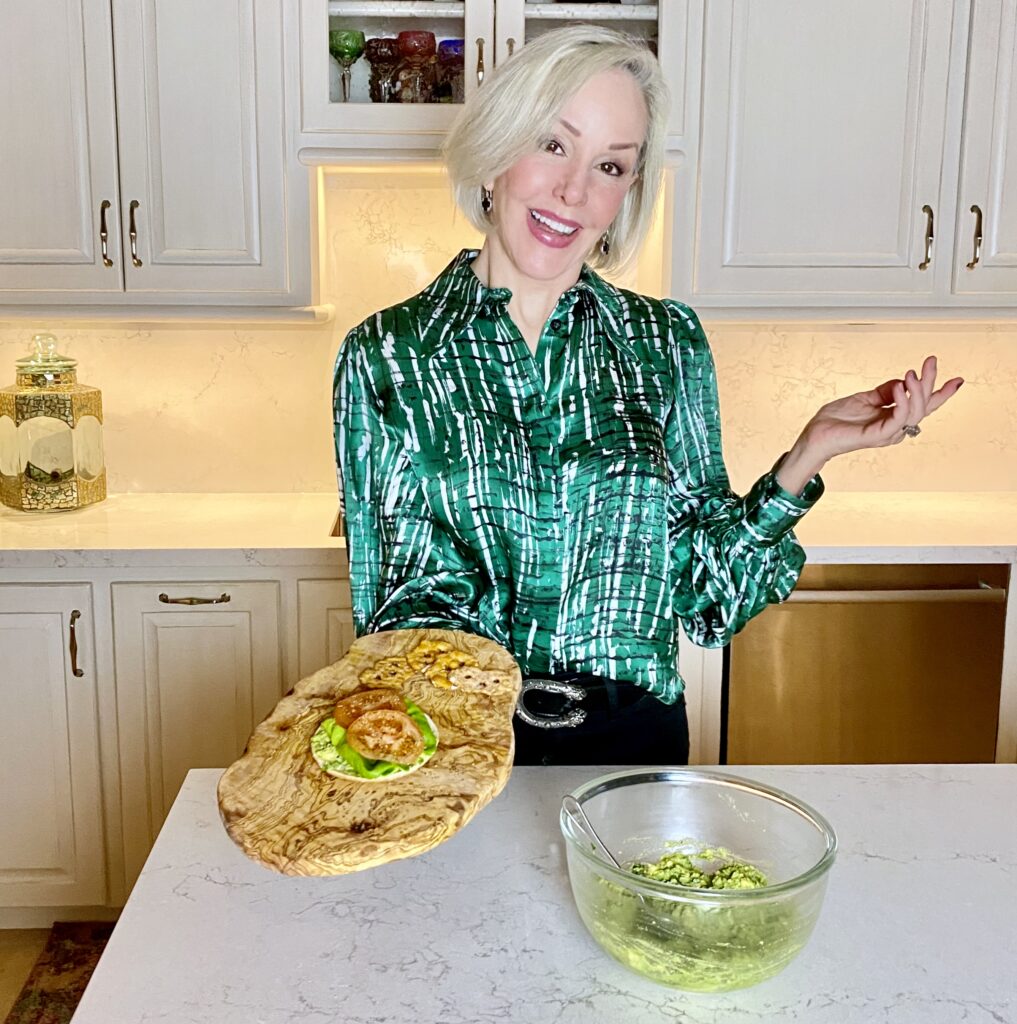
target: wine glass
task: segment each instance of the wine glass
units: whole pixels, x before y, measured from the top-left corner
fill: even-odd
[[[368,40],[365,49],[365,57],[371,69],[369,91],[371,101],[377,103],[394,102],[394,78],[400,58],[398,40],[391,37],[377,37]]]
[[[401,59],[396,76],[396,89],[400,103],[431,103],[435,83],[433,66],[436,58],[436,38],[433,32],[422,30],[409,30],[399,32],[397,39]]]
[[[365,44],[365,36],[363,32],[358,30],[334,30],[329,32],[329,51],[331,55],[339,63],[341,70],[341,79],[342,101],[348,103],[350,95],[351,68],[364,52]]]

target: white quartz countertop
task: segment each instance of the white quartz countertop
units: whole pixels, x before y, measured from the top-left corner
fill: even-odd
[[[76,510],[48,513],[27,513],[0,506],[0,550],[149,550],[343,548],[345,542],[330,535],[339,508],[336,494],[310,493],[122,493],[109,495],[104,501]]]
[[[20,552],[17,564],[34,564],[30,552],[47,552],[247,550],[253,552],[301,549],[341,550],[346,542],[330,535],[339,505],[334,493],[123,494],[80,510],[57,513],[25,513],[0,507],[0,565],[14,564],[8,553]],[[795,529],[812,562],[881,562],[936,561],[1010,562],[1017,560],[1017,492],[828,492]]]
[[[841,1024],[1017,1024],[1017,980],[1012,954],[1017,945],[1017,765],[740,767],[729,771],[786,789],[815,807],[831,821],[841,842],[821,916],[809,944],[782,974],[751,989],[720,995],[685,994],[646,981],[608,958],[586,932],[572,903],[557,816],[561,794],[608,768],[518,768],[502,794],[460,833],[425,855],[334,879],[288,879],[250,861],[230,842],[218,818],[215,795],[218,770],[191,771],[75,1015],[72,1024],[214,1024],[386,1024],[486,1024],[500,1020],[531,1024],[651,1024],[791,1021]]]

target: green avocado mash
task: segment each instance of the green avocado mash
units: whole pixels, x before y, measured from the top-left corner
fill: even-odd
[[[312,737],[310,743],[312,753],[316,761],[325,772],[340,777],[352,777],[372,781],[379,780],[414,771],[431,758],[437,749],[438,737],[433,721],[411,700],[404,698],[408,715],[420,729],[424,739],[424,751],[412,765],[403,765],[388,761],[365,758],[345,742],[346,730],[330,717],[324,720]]]
[[[741,861],[731,860],[712,871],[705,870],[693,864],[693,857],[686,853],[675,852],[666,854],[654,863],[635,862],[631,867],[633,873],[656,881],[688,887],[708,889],[751,889],[763,887],[767,884],[766,876],[757,868]],[[695,859],[725,859],[727,851],[707,847],[695,855]]]
[[[764,890],[768,881],[763,871],[738,859],[725,849],[698,847],[686,841],[666,844],[677,849],[652,862],[637,862],[630,866],[634,875],[675,886],[675,897],[640,892],[604,878],[591,869],[573,870],[570,875],[581,916],[593,935],[612,956],[636,972],[664,984],[691,991],[718,992],[750,986],[778,972],[791,961],[806,942],[816,915],[785,896],[751,899],[731,890]],[[700,866],[721,861],[716,868]]]

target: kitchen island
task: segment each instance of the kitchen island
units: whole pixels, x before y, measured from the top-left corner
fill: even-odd
[[[787,790],[825,814],[838,833],[840,849],[818,925],[807,947],[782,974],[752,989],[712,996],[675,992],[646,981],[608,958],[585,931],[572,902],[557,815],[561,794],[611,768],[516,768],[504,792],[458,835],[426,854],[356,874],[324,880],[282,877],[246,859],[228,838],[218,818],[215,791],[219,770],[190,771],[75,1016],[72,1024],[255,1024],[361,1024],[479,1024],[493,1021],[634,1024],[681,1021],[703,1024],[784,1020],[830,1024],[1017,1024],[1017,980],[1011,951],[1017,947],[1017,765],[865,766],[721,768]]]

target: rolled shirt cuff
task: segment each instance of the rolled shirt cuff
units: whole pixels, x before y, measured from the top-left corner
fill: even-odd
[[[776,471],[779,466],[779,460],[777,465],[754,485],[744,500],[744,522],[747,529],[758,541],[768,544],[775,544],[791,531],[797,522],[821,497],[825,489],[824,482],[818,473],[806,483],[801,495],[795,495],[780,486],[776,479]]]

